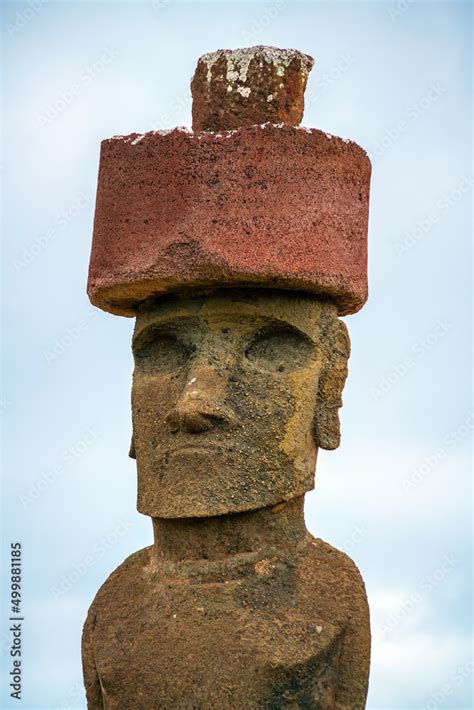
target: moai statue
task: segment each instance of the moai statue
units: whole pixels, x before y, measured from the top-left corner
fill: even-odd
[[[364,151],[352,142],[300,126],[304,90],[313,59],[296,51],[257,47],[209,54],[200,59],[193,81],[193,131],[178,129],[114,137],[102,143],[88,292],[93,304],[111,313],[137,317],[133,343],[135,366],[132,395],[133,433],[131,455],[136,458],[138,474],[138,511],[153,518],[154,544],[130,556],[102,585],[89,611],[83,634],[83,665],[88,704],[90,710],[269,708],[312,708],[322,710],[359,710],[365,707],[370,655],[369,615],[364,585],[356,566],[345,554],[307,533],[303,512],[304,494],[313,488],[318,448],[333,449],[339,445],[339,413],[350,348],[346,327],[337,317],[359,310],[367,298],[366,262],[370,163]]]

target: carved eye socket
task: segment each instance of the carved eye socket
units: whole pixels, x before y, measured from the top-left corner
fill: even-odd
[[[296,330],[288,328],[279,330],[271,329],[263,330],[256,334],[245,353],[246,358],[262,369],[273,372],[281,373],[288,372],[308,364],[314,354],[314,346],[308,337]]]
[[[136,366],[142,371],[148,372],[161,373],[171,372],[184,366],[192,353],[192,348],[188,347],[173,335],[154,332],[144,333],[144,337],[134,344],[134,354]]]

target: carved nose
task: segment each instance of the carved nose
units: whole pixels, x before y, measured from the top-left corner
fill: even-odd
[[[167,424],[172,432],[183,431],[191,433],[200,433],[211,429],[215,427],[232,425],[236,419],[232,408],[224,404],[225,386],[221,377],[213,371],[207,370],[202,370],[192,374],[174,408],[166,417]]]
[[[220,421],[220,418],[213,415],[206,414],[198,411],[183,411],[180,409],[176,409],[167,416],[167,421],[172,432],[183,431],[191,433],[198,433],[206,431],[210,429]]]

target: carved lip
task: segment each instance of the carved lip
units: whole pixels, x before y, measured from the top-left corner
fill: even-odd
[[[183,445],[178,445],[169,450],[171,455],[188,454],[194,454],[207,453],[216,450],[217,446],[210,444],[181,444]]]

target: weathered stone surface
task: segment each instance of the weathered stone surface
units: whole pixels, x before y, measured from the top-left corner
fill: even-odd
[[[234,532],[218,557],[203,560],[201,547],[210,539],[221,536],[221,519],[166,521],[157,526],[155,547],[147,548],[129,557],[104,583],[90,609],[83,636],[84,671],[89,710],[211,709],[304,708],[315,710],[361,710],[365,707],[370,649],[368,610],[363,582],[355,565],[342,553],[304,532],[302,499],[296,499],[275,512],[270,509],[230,516],[224,523]],[[246,545],[238,546],[239,534],[244,535]],[[182,555],[175,555],[175,541]],[[178,543],[182,536],[187,547]]]
[[[162,297],[139,313],[134,336],[135,369],[132,402],[134,436],[138,473],[138,509],[154,519],[155,545],[132,556],[105,582],[90,610],[83,637],[84,672],[89,709],[164,708],[258,708],[303,707],[327,710],[362,710],[366,699],[370,645],[369,617],[364,587],[356,567],[346,556],[306,533],[302,494],[313,485],[317,446],[333,448],[339,443],[338,411],[347,370],[349,343],[345,326],[337,318],[335,305],[307,294],[228,289],[202,296]]]
[[[349,341],[344,324],[337,319],[335,305],[307,295],[261,290],[227,290],[203,296],[161,299],[153,309],[150,305],[138,314],[134,337],[135,368],[132,395],[134,445],[138,471],[138,511],[151,516],[171,518],[219,515],[265,507],[300,495],[313,488],[317,447],[334,448],[339,444],[338,411],[347,370]]]
[[[113,138],[102,143],[88,292],[93,304],[119,315],[134,315],[140,303],[158,294],[200,287],[239,286],[254,285],[306,291],[334,299],[340,314],[356,312],[367,298],[367,230],[371,163],[363,150],[354,143],[313,130],[267,124],[221,134],[191,133],[181,130]]]
[[[304,96],[308,75],[314,63],[313,58],[296,50],[280,49],[273,47],[258,46],[234,50],[220,50],[203,55],[199,60],[191,85],[193,101],[193,131],[214,131],[229,130],[268,122],[297,125],[301,122],[304,110]]]

